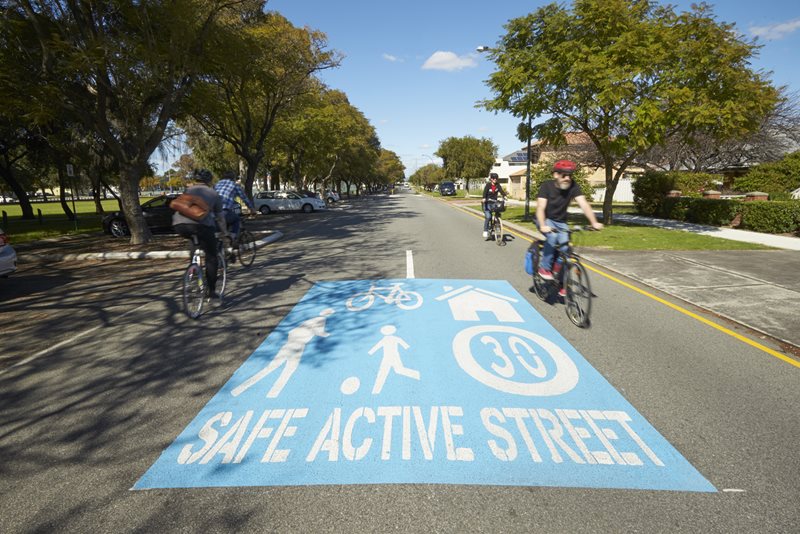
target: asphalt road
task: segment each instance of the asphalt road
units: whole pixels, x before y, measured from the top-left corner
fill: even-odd
[[[14,277],[0,281],[0,529],[4,532],[254,531],[277,532],[797,532],[800,528],[800,460],[798,456],[800,379],[797,368],[601,276],[592,276],[595,299],[592,329],[578,330],[568,320],[561,305],[544,304],[528,291],[530,280],[521,268],[527,241],[512,235],[504,248],[481,240],[481,220],[430,198],[404,194],[355,202],[325,213],[273,217],[267,222],[286,237],[261,253],[252,269],[233,271],[227,303],[193,322],[183,315],[177,301],[181,262],[146,261],[23,266]],[[182,489],[131,491],[131,487],[307,291],[318,281],[406,277],[406,250],[412,250],[416,278],[508,280],[719,492],[713,493],[567,488],[420,484]]]

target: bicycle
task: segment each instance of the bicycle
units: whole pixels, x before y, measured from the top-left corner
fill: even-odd
[[[590,325],[591,306],[593,295],[591,289],[587,270],[583,265],[579,255],[575,252],[572,237],[573,232],[593,229],[589,227],[575,227],[567,230],[568,240],[566,244],[562,246],[563,250],[557,249],[553,264],[555,280],[546,280],[538,274],[540,257],[544,243],[538,240],[534,241],[530,249],[533,255],[533,288],[538,297],[544,301],[548,301],[562,286],[565,290],[565,307],[567,315],[571,322],[582,329]],[[561,265],[561,271],[557,273],[557,265]]]
[[[239,263],[246,268],[251,266],[254,262],[257,248],[255,236],[245,228],[245,222],[246,218],[240,216],[240,225],[239,234],[232,244],[236,252]]]
[[[396,283],[389,286],[380,287],[372,284],[369,291],[355,294],[345,303],[349,311],[362,311],[368,309],[375,301],[376,297],[381,299],[387,304],[395,304],[399,308],[403,310],[412,310],[421,306],[423,301],[422,295],[413,291],[406,291],[402,289],[402,283]],[[388,294],[381,294],[388,292]]]
[[[489,224],[489,235],[490,239],[494,240],[498,246],[502,245],[504,243],[503,232],[503,224],[500,215],[505,209],[505,199],[500,199],[495,201],[490,201],[490,205],[488,209],[491,212],[491,216]]]
[[[202,313],[206,299],[209,298],[207,281],[205,275],[205,265],[204,256],[201,252],[198,236],[194,233],[191,237],[192,245],[190,262],[183,276],[183,301],[185,314],[192,319],[197,319]],[[225,250],[223,240],[218,239],[217,244],[218,267],[217,290],[220,300],[223,297],[227,281],[227,266]]]

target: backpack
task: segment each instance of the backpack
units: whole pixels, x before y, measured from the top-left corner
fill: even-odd
[[[207,216],[210,210],[208,204],[199,196],[183,193],[171,201],[169,207],[182,215],[195,221],[201,221]]]

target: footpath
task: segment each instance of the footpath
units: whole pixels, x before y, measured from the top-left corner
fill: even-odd
[[[800,238],[705,226],[631,215],[615,215],[615,220],[679,231],[688,231],[733,240],[767,245],[778,250],[694,251],[650,251],[644,250],[626,251],[581,247],[579,252],[583,258],[600,266],[781,341],[800,348]],[[508,228],[532,238],[534,230],[529,227],[512,223],[505,223]],[[512,204],[524,204],[521,200]]]

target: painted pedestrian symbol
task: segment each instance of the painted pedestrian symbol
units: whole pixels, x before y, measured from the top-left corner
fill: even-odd
[[[386,325],[381,328],[381,334],[384,335],[383,339],[370,349],[369,355],[374,355],[378,350],[383,350],[383,357],[381,361],[377,377],[372,392],[373,395],[380,394],[390,371],[394,371],[396,374],[417,380],[420,380],[420,372],[416,370],[410,369],[404,366],[401,360],[399,347],[401,347],[407,350],[411,347],[401,338],[394,335],[398,329],[391,325]]]
[[[716,490],[623,396],[506,281],[405,279],[401,280],[321,282],[314,285],[257,350],[206,405],[136,484],[134,489],[334,484],[475,484],[697,491]]]
[[[325,330],[326,319],[335,312],[332,308],[326,308],[320,312],[318,316],[303,322],[289,332],[287,341],[266,367],[233,389],[231,393],[235,398],[282,366],[284,367],[279,376],[267,394],[268,399],[278,397],[288,381],[297,369],[307,346],[314,337],[327,337],[331,334]]]
[[[402,288],[403,283],[396,283],[388,286],[379,286],[372,283],[368,291],[353,295],[346,303],[347,309],[351,311],[363,311],[369,308],[374,304],[376,297],[382,300],[387,304],[393,304],[403,310],[413,310],[419,308],[423,302],[423,298],[420,293],[413,291],[407,291]]]

